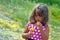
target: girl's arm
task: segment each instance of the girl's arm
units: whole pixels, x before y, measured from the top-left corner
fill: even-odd
[[[42,36],[43,40],[48,40],[49,36],[49,28],[47,24],[46,23],[47,26],[45,30],[44,31],[40,22],[38,25],[40,30],[42,31],[40,31]]]
[[[42,31],[40,31],[43,38],[43,40],[48,40],[49,36],[49,29],[48,25],[44,31],[40,25],[40,30]]]
[[[23,33],[22,32],[22,36],[25,40],[26,39],[33,33],[31,32],[28,33],[28,29],[29,31],[28,26],[29,22],[30,23],[29,21],[25,27],[25,29]]]

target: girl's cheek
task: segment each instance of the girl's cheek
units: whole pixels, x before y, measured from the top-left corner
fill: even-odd
[[[37,20],[41,22],[42,22],[43,18],[42,17],[38,17]]]
[[[43,20],[43,18],[40,18],[39,21],[42,22]]]
[[[37,17],[38,22],[40,20],[42,19],[39,17]]]
[[[35,20],[38,21],[41,19],[37,17],[36,16]]]
[[[43,18],[41,17],[35,17],[35,20],[38,21],[42,22]]]
[[[37,20],[39,19],[35,18],[36,21],[39,21]]]

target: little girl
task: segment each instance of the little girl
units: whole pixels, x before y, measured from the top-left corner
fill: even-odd
[[[26,40],[48,40],[49,36],[49,32],[48,21],[48,8],[46,4],[40,3],[42,4],[38,4],[33,11],[31,17],[30,16],[30,21],[28,22],[24,31],[22,34],[22,37]],[[30,30],[30,28],[34,28],[36,30],[32,31]]]

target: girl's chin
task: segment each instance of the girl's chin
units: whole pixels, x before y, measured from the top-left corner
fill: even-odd
[[[36,21],[39,22],[43,22],[41,21]]]

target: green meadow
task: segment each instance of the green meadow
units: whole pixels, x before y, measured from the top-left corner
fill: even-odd
[[[24,29],[27,22],[28,22],[32,12],[33,8],[39,3],[44,3],[48,5],[49,11],[49,19],[48,23],[50,30],[49,36],[49,40],[60,40],[60,0],[0,0],[0,40],[24,40],[22,37],[22,33]]]

